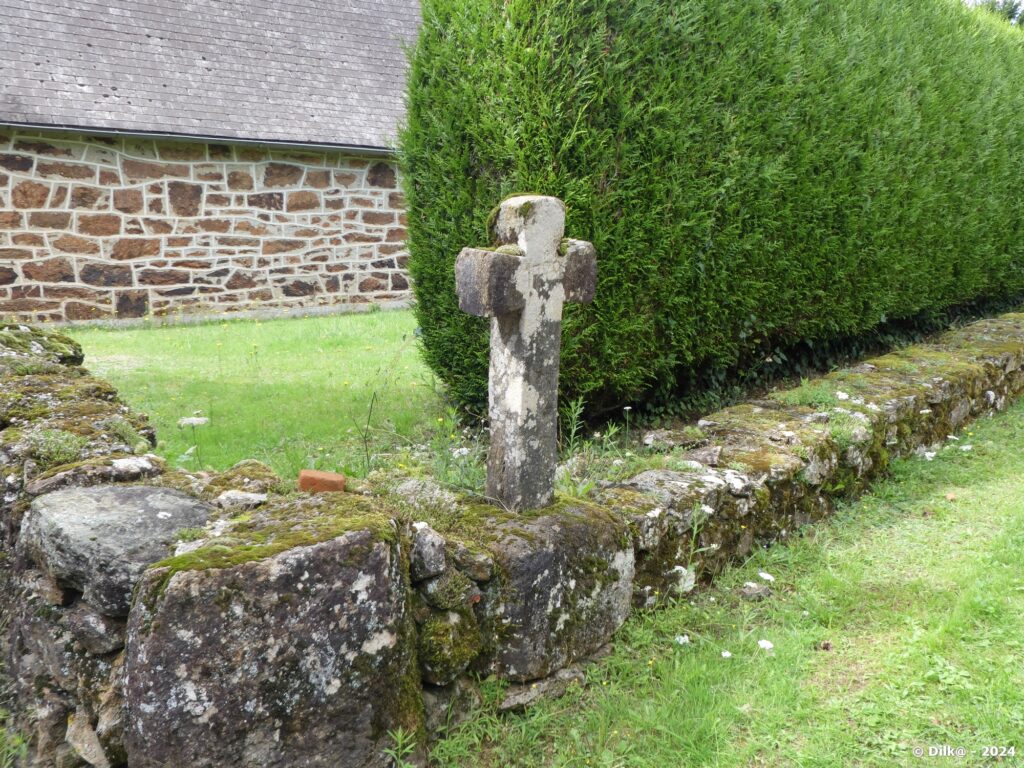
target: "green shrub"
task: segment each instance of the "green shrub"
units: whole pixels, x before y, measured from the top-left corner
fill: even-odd
[[[817,345],[983,298],[1004,298],[1024,291],[1024,195],[1024,35],[989,14],[965,7],[959,1],[821,0],[422,0],[424,23],[411,56],[407,123],[399,144],[409,209],[410,258],[425,357],[461,405],[479,410],[486,398],[487,322],[458,311],[452,264],[462,246],[484,244],[487,214],[502,197],[522,190],[561,196],[568,205],[567,235],[594,241],[599,257],[599,286],[592,305],[568,307],[564,336],[563,395],[584,397],[592,410],[645,398],[666,399],[684,381],[715,381],[709,371],[742,370],[793,344]]]

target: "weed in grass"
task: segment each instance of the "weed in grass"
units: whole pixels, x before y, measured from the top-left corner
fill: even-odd
[[[364,476],[370,472],[372,464],[371,435],[371,427],[373,420],[373,414],[377,399],[377,391],[373,390],[367,408],[365,423],[355,423],[355,427],[357,431],[362,448],[362,454],[364,461],[362,472]]]
[[[866,433],[864,423],[851,413],[843,410],[833,410],[830,414],[828,428],[830,435],[840,452],[844,452],[858,441],[860,437]]]
[[[201,415],[202,411],[195,411],[192,416],[179,419],[177,423],[178,429],[191,435],[191,446],[178,458],[179,464],[194,463],[196,468],[200,470],[204,468],[198,430],[209,425],[209,419]]]
[[[414,768],[414,764],[407,759],[411,757],[415,751],[416,747],[416,743],[414,735],[406,731],[402,727],[396,730],[388,732],[388,737],[393,741],[393,746],[385,749],[383,754],[392,760],[393,768]]]
[[[570,499],[583,500],[587,498],[596,486],[596,480],[588,476],[576,479],[568,465],[563,465],[556,471],[555,488],[557,493]]]
[[[623,409],[623,414],[625,426],[625,439],[628,443],[630,439],[630,418],[632,407],[630,406],[625,406]]]
[[[700,546],[700,535],[710,515],[710,508],[706,507],[700,503],[695,503],[691,513],[691,518],[690,539],[687,558],[687,569],[693,571],[693,565],[695,560],[698,555],[708,551],[712,551],[716,546],[710,545],[703,547]]]
[[[560,440],[563,453],[572,455],[578,452],[583,435],[584,425],[582,418],[586,403],[582,397],[577,397],[564,403],[561,408],[560,431]]]
[[[108,418],[102,425],[103,429],[122,442],[135,452],[143,452],[149,449],[149,443],[143,438],[132,424],[126,419],[119,416]]]
[[[685,425],[679,430],[683,446],[692,446],[697,445],[707,440],[707,436],[702,429],[694,425]]]
[[[832,382],[825,379],[818,379],[810,380],[803,378],[799,387],[783,391],[773,392],[770,397],[784,405],[791,406],[805,406],[813,408],[833,408],[840,402],[836,396],[836,389]]]
[[[208,532],[203,528],[186,528],[177,532],[176,539],[179,542],[192,542],[206,537]]]
[[[750,464],[736,460],[726,462],[726,468],[742,473],[746,473],[751,472],[753,468]]]
[[[453,408],[448,408],[436,420],[436,425],[432,430],[429,446],[432,474],[435,480],[446,487],[475,494],[482,494],[484,490],[486,471],[484,442],[476,438],[472,431],[460,424],[458,412]]]

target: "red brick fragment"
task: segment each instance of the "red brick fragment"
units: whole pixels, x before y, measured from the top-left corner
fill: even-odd
[[[345,490],[346,482],[346,477],[341,474],[315,470],[303,470],[299,472],[298,484],[299,490],[313,493],[322,492],[340,492]]]

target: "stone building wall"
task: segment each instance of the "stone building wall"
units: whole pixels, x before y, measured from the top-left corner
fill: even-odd
[[[69,321],[260,310],[284,310],[344,305],[405,303],[411,295],[405,269],[405,213],[393,163],[388,159],[331,152],[290,151],[253,146],[160,141],[128,137],[92,137],[71,133],[20,133],[0,128],[0,319]]]

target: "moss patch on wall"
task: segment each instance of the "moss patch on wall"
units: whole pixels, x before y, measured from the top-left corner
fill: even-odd
[[[315,545],[353,531],[367,530],[373,532],[375,540],[393,542],[399,537],[392,513],[375,500],[353,494],[328,493],[279,501],[257,512],[243,514],[231,519],[228,530],[195,551],[166,559],[155,564],[152,569],[167,569],[167,579],[180,571],[228,568],[244,563],[269,558],[293,548]]]

